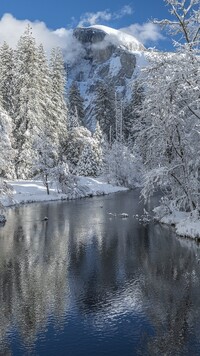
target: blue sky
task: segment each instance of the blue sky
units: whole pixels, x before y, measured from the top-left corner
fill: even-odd
[[[13,15],[2,23],[2,27],[0,22],[0,41],[4,33],[3,24],[5,29],[10,25],[13,29],[13,34],[23,20],[27,19],[33,22],[37,21],[45,23],[47,28],[54,30],[61,28],[71,28],[81,24],[85,26],[95,23],[101,24],[113,27],[117,29],[126,28],[142,41],[147,47],[154,46],[162,50],[170,49],[170,43],[168,39],[162,37],[159,29],[154,27],[143,27],[153,18],[157,18],[161,19],[169,16],[166,6],[163,0],[134,0],[130,2],[123,0],[97,0],[39,0],[1,0],[0,4],[0,17],[2,18],[6,13]],[[9,30],[10,36],[12,36],[12,31]],[[18,21],[10,21],[13,18]],[[7,41],[8,34],[6,38]]]

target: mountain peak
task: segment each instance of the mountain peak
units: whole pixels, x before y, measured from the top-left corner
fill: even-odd
[[[77,84],[81,94],[85,99],[85,125],[93,131],[95,127],[95,102],[97,93],[97,89],[100,83],[104,85],[106,89],[117,93],[120,98],[124,98],[125,101],[129,101],[131,96],[131,88],[145,62],[145,57],[147,52],[142,44],[132,36],[121,31],[109,27],[98,25],[88,27],[79,27],[74,30],[74,36],[81,46],[81,50],[76,60],[68,68],[68,81],[69,87],[74,80]]]
[[[109,45],[114,45],[121,48],[134,52],[140,51],[144,51],[145,47],[133,36],[122,31],[111,28],[106,26],[100,25],[92,25],[94,26],[86,27],[79,27],[74,30],[75,37],[82,43],[99,44],[102,42],[106,43]]]

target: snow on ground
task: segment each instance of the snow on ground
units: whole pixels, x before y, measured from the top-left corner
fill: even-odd
[[[177,235],[196,239],[200,238],[200,221],[199,217],[191,216],[191,214],[186,212],[174,211],[170,214],[165,214],[164,209],[165,208],[159,207],[155,209],[154,210],[155,214],[155,219],[164,224],[171,225],[175,227],[175,232],[176,230]],[[162,217],[162,209],[164,213]]]
[[[176,233],[181,236],[183,236],[195,238],[200,238],[200,220],[197,220],[195,221],[190,218],[186,219],[188,220],[183,220],[179,222],[176,226]]]
[[[79,198],[88,197],[113,193],[127,190],[127,188],[116,186],[109,184],[102,179],[99,179],[87,177],[79,177],[78,180],[77,185],[73,193],[66,194],[58,193],[56,189],[51,187],[49,196],[47,194],[46,189],[42,182],[42,181],[25,180],[9,181],[7,182],[13,187],[14,191],[13,198],[6,197],[2,197],[0,200],[5,207],[18,204],[23,204],[27,203],[47,201],[62,200],[72,199]]]

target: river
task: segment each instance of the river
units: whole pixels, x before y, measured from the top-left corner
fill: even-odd
[[[0,228],[0,355],[45,355],[92,356],[107,355],[111,356],[124,355],[200,355],[200,265],[198,260],[200,256],[199,246],[193,241],[177,238],[172,229],[152,222],[145,225],[132,216],[143,213],[143,205],[139,200],[137,191],[113,194],[108,196],[90,198],[66,202],[32,204],[8,210],[8,220],[5,226]],[[119,214],[124,212],[129,214],[128,219],[123,219],[108,213]],[[46,215],[49,221],[43,220]]]

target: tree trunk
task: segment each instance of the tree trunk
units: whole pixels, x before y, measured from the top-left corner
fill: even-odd
[[[50,194],[49,189],[48,179],[48,175],[46,173],[45,178],[45,184],[47,191],[47,195],[49,195]]]

